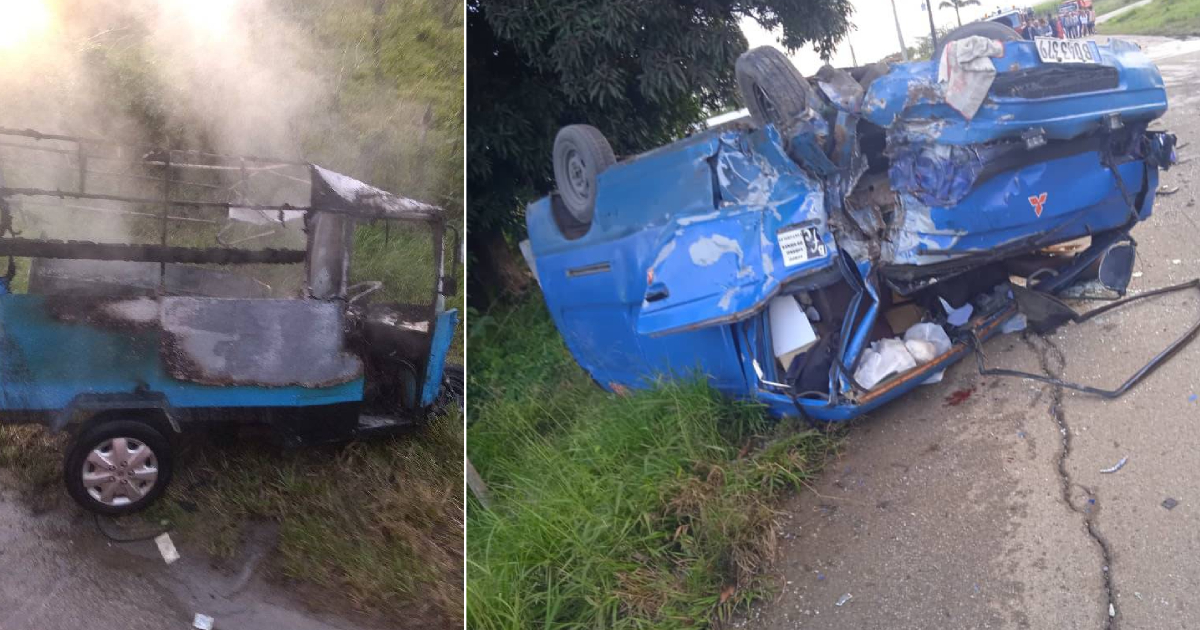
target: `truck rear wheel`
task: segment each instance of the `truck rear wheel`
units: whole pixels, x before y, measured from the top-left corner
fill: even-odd
[[[615,155],[609,143],[598,129],[589,125],[578,124],[564,127],[557,134],[553,150],[553,167],[559,196],[572,218],[584,224],[590,224],[594,213],[597,191],[597,176],[615,162]]]
[[[814,95],[812,87],[782,51],[765,45],[743,53],[738,59],[735,70],[740,93],[756,125],[760,127],[770,124],[786,135],[787,130],[794,120],[805,112]]]
[[[146,508],[162,495],[170,480],[173,467],[173,456],[169,442],[158,430],[146,423],[130,420],[114,420],[99,423],[85,430],[74,440],[64,460],[64,478],[68,492],[76,502],[89,511],[114,516],[129,514]]]

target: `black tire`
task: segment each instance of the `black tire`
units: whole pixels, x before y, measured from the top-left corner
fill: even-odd
[[[994,22],[985,22],[970,23],[952,30],[939,42],[939,47],[933,59],[934,63],[938,63],[946,45],[950,42],[973,36],[981,36],[1002,42],[1017,41],[1022,39],[1018,32],[1006,25]]]
[[[612,148],[601,132],[591,125],[569,125],[559,130],[553,148],[553,166],[559,197],[571,216],[581,223],[590,224],[594,213],[597,191],[597,176],[617,161]]]
[[[887,74],[890,70],[889,66],[883,62],[876,62],[862,68],[860,74],[855,78],[865,91],[869,89],[870,85],[877,79],[882,76]]]
[[[735,69],[739,90],[755,124],[762,127],[770,123],[785,134],[795,119],[805,112],[814,97],[813,88],[780,50],[764,46],[747,51],[738,58]]]
[[[64,460],[64,478],[68,492],[77,503],[89,511],[112,516],[126,515],[145,509],[161,496],[170,482],[173,468],[173,455],[170,443],[163,434],[147,423],[130,420],[114,420],[101,422],[83,431],[72,443]],[[94,466],[88,459],[94,449],[123,437],[126,443],[149,449],[150,457],[139,470],[114,467],[110,471],[123,482],[118,488],[123,497],[111,497],[107,503],[98,495],[100,486],[85,482],[85,465]],[[144,486],[146,471],[152,466],[156,473],[152,483]],[[132,499],[124,492],[137,492],[140,497]],[[135,452],[130,455],[135,458],[139,454]]]

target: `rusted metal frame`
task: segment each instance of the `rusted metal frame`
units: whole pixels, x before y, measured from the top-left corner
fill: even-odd
[[[171,162],[168,157],[167,161],[161,160],[143,160],[140,163],[152,166],[162,166],[168,163],[177,168],[186,168],[200,170],[225,171],[239,171],[243,172],[250,171],[272,171],[287,167],[296,166],[289,163],[271,164],[266,166],[252,167],[245,166],[245,160],[241,160],[241,165],[217,165]]]
[[[70,155],[75,152],[70,149],[47,147],[9,142],[0,141],[0,147],[6,147],[33,151],[53,153],[64,155]]]
[[[92,212],[104,214],[142,217],[159,218],[159,214],[107,208],[69,204],[54,204],[47,202],[35,200],[30,200],[23,203],[60,209]],[[168,216],[168,220],[182,222],[201,223],[213,225],[220,224],[218,220],[176,216]]]
[[[305,250],[277,249],[263,249],[259,250],[224,248],[204,248],[147,244],[99,243],[84,241],[65,241],[17,238],[0,238],[0,256],[39,258],[110,260],[145,262],[197,264],[293,264],[305,262],[307,255]]]
[[[168,221],[169,211],[171,207],[170,201],[172,193],[172,189],[170,173],[170,152],[168,148],[167,154],[163,168],[163,201],[160,224],[160,245],[165,248],[167,246],[168,234]],[[160,261],[159,289],[161,293],[166,293],[166,288],[165,282],[166,276],[166,261]]]
[[[87,157],[82,144],[77,144],[77,158],[78,162],[77,166],[78,170],[78,184],[80,193],[86,193],[87,167]]]
[[[443,284],[445,277],[444,252],[444,236],[445,226],[441,221],[431,224],[431,237],[434,260],[435,278],[433,292],[432,306],[434,315],[444,310],[444,289]]]
[[[68,191],[30,188],[0,187],[0,196],[26,196],[104,200],[154,205],[163,203],[162,199],[91,193],[80,193]],[[235,208],[266,211],[300,211],[309,212],[314,210],[311,206],[244,204],[225,202],[179,200],[168,200],[169,205],[181,207],[212,208],[230,209]],[[415,213],[411,216],[394,217],[354,208],[323,207],[315,211],[333,214],[342,214],[363,219],[381,219],[395,221],[406,221],[422,223],[431,223],[443,221],[444,217],[435,213]]]
[[[0,136],[13,136],[30,138],[36,140],[51,140],[120,148],[128,148],[148,152],[165,150],[160,147],[145,145],[131,145],[104,139],[60,134],[51,134],[39,132],[31,129],[16,129],[0,127]],[[170,153],[220,159],[235,160],[243,159],[253,162],[278,164],[282,165],[307,166],[307,162],[257,156],[241,156],[185,149],[168,149]]]
[[[0,187],[0,196],[18,195],[23,196],[68,198],[102,200],[141,204],[156,205],[164,203],[163,199],[92,193],[80,193],[68,191],[25,188]],[[169,205],[185,207],[208,207],[228,209],[236,207],[257,210],[291,210],[306,211],[311,209],[305,206],[293,206],[289,204],[277,205],[259,205],[206,201],[166,200]],[[329,210],[336,213],[354,214],[351,212],[337,210]]]

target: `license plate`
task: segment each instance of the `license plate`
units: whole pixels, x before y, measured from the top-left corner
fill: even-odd
[[[1096,45],[1092,40],[1047,38],[1037,37],[1035,41],[1040,60],[1044,63],[1072,63],[1095,64],[1099,63],[1096,53]]]
[[[789,267],[803,263],[812,258],[824,257],[827,251],[818,231],[815,226],[804,226],[794,225],[783,227],[777,231],[777,239],[782,255],[785,267]]]

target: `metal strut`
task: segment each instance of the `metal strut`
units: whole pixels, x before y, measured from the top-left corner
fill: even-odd
[[[1010,376],[1028,379],[1096,395],[1109,399],[1120,397],[1133,386],[1193,340],[1200,331],[1200,320],[1197,320],[1186,332],[1152,358],[1118,387],[1110,390],[1069,382],[1043,375],[1002,368],[985,368],[985,356],[981,343],[977,336],[972,333],[969,338],[975,352],[979,374],[987,376]],[[1188,282],[1161,288],[1110,303],[1070,319],[1075,323],[1081,323],[1107,312],[1139,300],[1192,288],[1200,290],[1200,277]]]

